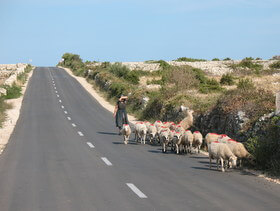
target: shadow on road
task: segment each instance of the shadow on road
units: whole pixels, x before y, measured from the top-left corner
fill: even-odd
[[[122,141],[120,142],[112,142],[113,144],[118,145],[124,145],[124,142]],[[137,143],[133,142],[128,142],[129,145],[137,145]]]
[[[98,134],[111,135],[120,135],[118,133],[108,132],[97,132]]]

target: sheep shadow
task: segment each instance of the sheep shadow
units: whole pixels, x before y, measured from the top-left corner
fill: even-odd
[[[97,132],[98,134],[109,135],[120,135],[118,133],[110,132]]]
[[[209,159],[209,157],[201,156],[202,157],[198,156],[190,156],[190,158],[199,159]]]
[[[213,171],[218,171],[216,167],[217,166],[213,166],[210,170],[209,165],[208,168],[204,167],[191,167],[191,168],[199,170],[205,170],[210,171],[208,170]]]
[[[125,145],[123,141],[119,142],[112,142],[113,144],[118,145]],[[137,143],[129,141],[128,144],[131,145],[137,145]]]

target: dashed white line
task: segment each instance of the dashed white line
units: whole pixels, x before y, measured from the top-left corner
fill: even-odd
[[[95,147],[91,142],[87,142],[88,146],[91,148],[95,148]]]
[[[58,91],[55,91],[55,93],[58,93]]]
[[[71,118],[69,117],[66,118],[69,120],[71,120]]]
[[[104,162],[106,165],[111,166],[112,166],[112,163],[105,157],[101,157],[101,158]]]
[[[72,125],[73,127],[77,127],[76,126],[73,122]]]
[[[68,114],[68,112],[66,111],[63,112],[66,114]]]
[[[60,107],[64,109],[65,108],[63,105]]]
[[[56,87],[53,88],[56,89]]]
[[[127,186],[137,195],[141,198],[147,198],[147,196],[137,188],[134,184],[130,183],[126,183]]]
[[[59,100],[60,103],[63,103],[61,102],[63,101]]]
[[[59,95],[56,96],[59,98]]]
[[[78,133],[80,136],[84,136],[84,134],[82,132],[78,131]]]

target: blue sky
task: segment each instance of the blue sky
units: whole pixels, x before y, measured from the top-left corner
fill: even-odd
[[[247,56],[258,57],[267,59],[280,54],[280,0],[156,0],[0,0],[0,63],[10,63],[27,62],[32,58],[32,64],[40,66],[52,66],[57,64],[64,52],[69,52],[79,54],[83,60],[110,61],[142,61],[154,59],[172,60],[181,57],[202,58],[206,59],[230,57],[234,59],[241,59]]]

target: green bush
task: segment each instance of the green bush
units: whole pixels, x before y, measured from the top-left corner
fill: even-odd
[[[210,79],[209,81],[208,79],[206,83],[201,83],[199,89],[200,92],[206,94],[214,92],[220,92],[224,90],[220,85],[219,82],[214,79]]]
[[[252,57],[246,57],[242,60],[250,60],[251,61],[255,59]]]
[[[200,69],[196,68],[193,68],[192,70],[195,74],[196,80],[197,78],[200,82],[201,83],[205,84],[205,82],[206,84],[208,79],[207,77],[205,73],[205,72]]]
[[[110,97],[114,97],[118,98],[121,94],[125,94],[126,96],[127,92],[127,86],[125,84],[116,82],[114,82],[110,85],[109,90]]]
[[[239,89],[246,90],[251,89],[255,89],[255,85],[254,85],[253,81],[247,78],[243,79],[240,79],[237,85],[238,90]]]
[[[221,79],[220,80],[220,84],[225,85],[234,85],[234,78],[231,74],[227,73],[228,74],[223,74]]]
[[[204,61],[208,61],[204,59],[197,59],[185,57],[181,57],[175,60],[180,62],[181,61],[185,62],[189,62]]]
[[[269,66],[271,69],[280,69],[280,61],[277,61],[273,63]]]
[[[212,61],[220,61],[220,59],[218,58],[213,58]]]
[[[20,86],[19,86],[14,83],[12,86],[4,86],[5,90],[6,88],[7,94],[5,95],[5,99],[10,99],[19,98],[21,95],[21,90],[22,90]]]
[[[251,69],[259,70],[263,68],[263,65],[257,64],[252,62],[252,60],[249,56],[249,58],[243,59],[238,65],[238,66]]]
[[[275,124],[276,123],[271,122],[267,129],[265,129],[265,136],[261,136],[253,138],[250,138],[245,144],[245,145],[249,152],[253,157],[255,162],[255,166],[259,169],[269,171],[271,174],[279,176],[280,174],[280,140],[279,142],[280,129],[279,125]],[[278,119],[278,123],[280,123],[279,117],[277,117]]]
[[[224,59],[222,60],[224,61],[231,61],[232,59],[228,57]]]
[[[119,63],[115,63],[115,64],[109,66],[109,71],[115,75],[120,78],[122,78],[129,82],[133,84],[139,84],[139,73],[136,72],[138,71],[132,71],[127,67]]]

